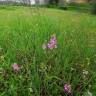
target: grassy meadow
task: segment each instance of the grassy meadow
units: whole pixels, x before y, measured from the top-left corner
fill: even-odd
[[[0,6],[0,96],[96,96],[96,16],[92,15],[88,13],[83,13],[72,11],[66,11],[55,9],[28,7],[16,6],[18,7],[6,6]],[[55,35],[57,42],[57,48],[51,49],[42,48],[44,44],[47,44],[50,40],[51,36]],[[71,94],[68,93],[64,91],[64,84],[70,84],[71,86]],[[18,64],[20,69],[16,71],[12,66],[15,62],[16,63]]]

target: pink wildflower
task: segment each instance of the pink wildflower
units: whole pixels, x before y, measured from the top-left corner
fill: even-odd
[[[18,72],[20,70],[20,66],[16,63],[15,62],[12,66],[14,71]]]
[[[64,90],[67,94],[71,94],[72,92],[71,85],[69,84],[65,84],[64,86]]]
[[[55,35],[53,35],[50,40],[48,44],[47,45],[48,49],[52,49],[51,50],[55,48],[57,48],[57,40]]]

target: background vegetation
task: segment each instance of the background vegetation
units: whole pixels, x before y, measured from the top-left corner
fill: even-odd
[[[0,96],[64,96],[68,95],[64,92],[64,84],[67,83],[71,85],[72,89],[73,96],[80,96],[83,94],[88,94],[85,92],[89,91],[95,96],[96,94],[96,16],[92,15],[88,13],[81,13],[73,11],[64,11],[55,9],[41,8],[30,7],[30,8],[26,7],[4,6],[0,6]],[[48,43],[50,39],[53,34],[55,34],[57,39],[57,48],[52,50],[44,50],[41,45]],[[19,72],[15,72],[12,67],[13,63],[17,63],[20,67],[20,68]],[[84,70],[88,72],[88,74],[84,74]]]

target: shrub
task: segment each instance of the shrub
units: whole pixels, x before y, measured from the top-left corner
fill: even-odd
[[[58,8],[62,10],[68,10],[68,7],[66,6],[59,6]]]
[[[96,14],[96,0],[92,0],[91,5],[92,5],[91,12],[94,14]]]

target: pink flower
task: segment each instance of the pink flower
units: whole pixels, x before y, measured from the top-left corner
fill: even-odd
[[[47,43],[47,48],[53,50],[51,49],[57,48],[57,40],[55,35],[53,35],[50,40],[48,44]]]
[[[12,66],[14,71],[18,72],[20,70],[20,66],[16,63],[15,62]]]
[[[64,90],[67,94],[71,94],[72,92],[71,85],[69,84],[65,84],[64,86]]]
[[[55,35],[52,35],[49,42],[47,44],[43,44],[42,46],[43,50],[48,49],[52,50],[53,49],[57,48],[57,40]]]

